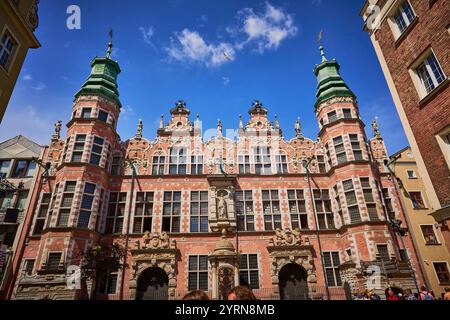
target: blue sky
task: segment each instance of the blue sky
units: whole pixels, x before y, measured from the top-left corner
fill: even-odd
[[[74,95],[88,75],[92,58],[105,54],[110,27],[114,28],[114,47],[113,58],[119,61],[123,72],[119,77],[119,87],[123,109],[119,123],[118,130],[123,140],[133,137],[139,117],[144,120],[144,137],[154,139],[159,118],[163,112],[168,119],[168,111],[178,99],[184,99],[191,110],[193,120],[199,112],[204,129],[215,127],[220,117],[225,128],[237,128],[239,113],[248,118],[247,112],[254,99],[259,99],[269,108],[271,120],[277,113],[286,138],[292,138],[295,119],[301,117],[304,134],[314,140],[319,128],[314,113],[316,80],[312,72],[315,65],[320,62],[317,40],[318,33],[324,29],[324,44],[328,58],[336,58],[341,65],[342,75],[357,96],[363,119],[371,136],[370,121],[377,116],[390,154],[406,146],[407,142],[378,61],[368,36],[362,29],[363,23],[358,14],[362,6],[362,0],[297,0],[265,1],[243,0],[235,1],[179,0],[124,1],[49,0],[41,2],[39,9],[40,23],[36,33],[43,47],[29,52],[15,90],[0,128],[0,141],[20,133],[42,144],[48,144],[56,121],[69,119]],[[74,4],[81,8],[81,30],[70,30],[66,27],[67,7]],[[223,57],[224,50],[229,58]]]

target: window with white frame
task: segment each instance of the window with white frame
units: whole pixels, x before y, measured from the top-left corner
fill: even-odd
[[[203,159],[203,155],[192,155],[191,158],[191,174],[194,175],[202,175],[203,173],[203,165],[204,167]]]
[[[392,204],[392,200],[390,196],[390,193],[388,188],[383,188],[382,191],[383,198],[387,214],[390,219],[395,219],[395,212]]]
[[[334,221],[334,217],[331,206],[331,200],[329,194],[329,190],[325,189],[314,189],[313,192],[318,222],[318,229],[334,229],[335,227]]]
[[[106,219],[105,234],[119,234],[123,232],[123,224],[124,220],[126,203],[127,193],[125,192],[111,192],[110,195],[107,215]]]
[[[365,201],[368,212],[369,218],[372,221],[378,221],[379,219],[376,205],[375,200],[373,194],[373,190],[370,184],[370,179],[368,178],[360,178],[361,186],[362,187]]]
[[[118,272],[118,271],[111,272],[109,269],[107,272],[105,272],[99,282],[99,293],[102,294],[114,294],[117,292]]]
[[[248,286],[250,289],[255,290],[260,289],[259,272],[258,262],[258,258],[257,254],[244,254],[240,256],[240,265],[239,271],[240,281],[241,285]]]
[[[49,211],[52,194],[53,193],[44,193],[42,196],[41,202],[38,209],[34,227],[32,235],[38,235],[42,234],[48,214]]]
[[[341,136],[334,138],[333,141],[334,146],[337,160],[338,165],[347,162],[347,158],[344,144],[343,137]]]
[[[276,154],[278,155],[275,155],[275,159],[277,174],[287,174],[288,172],[288,166],[287,155],[280,154]]]
[[[23,266],[24,274],[27,276],[32,276],[35,264],[35,260],[33,259],[27,259],[26,261],[25,259],[24,268]]]
[[[99,165],[101,160],[102,150],[103,152],[104,139],[98,137],[94,137],[93,142],[90,159],[90,164],[95,165]]]
[[[208,198],[208,191],[191,191],[190,214],[190,232],[208,232],[209,228],[208,225],[208,214],[209,210],[208,209],[209,205]]]
[[[208,291],[208,256],[204,255],[199,256],[189,256],[188,263],[188,291],[195,291],[197,290]]]
[[[407,170],[407,175],[409,179],[417,179],[417,176],[414,170]]]
[[[111,175],[116,176],[120,175],[121,172],[122,158],[121,156],[113,156],[112,160],[111,169]]]
[[[58,228],[59,227],[67,227],[68,225],[70,215],[75,192],[76,186],[77,183],[73,181],[67,181],[64,189],[61,202],[60,207],[57,223]]]
[[[239,155],[238,158],[238,166],[239,174],[250,174],[250,156],[248,155]]]
[[[323,252],[324,264],[325,272],[326,276],[327,284],[330,287],[337,287],[342,286],[342,282],[340,273],[339,269],[340,263],[340,259],[339,252],[333,252]]]
[[[251,190],[247,190],[243,191],[235,191],[236,207],[236,211],[238,222],[238,227],[239,231],[255,231],[254,211],[253,204],[254,206],[253,198],[253,194]]]
[[[345,109],[347,108],[343,109],[343,115],[344,119],[350,119],[352,118],[351,109]]]
[[[352,180],[348,180],[343,182],[343,186],[347,203],[350,219],[351,223],[353,224],[361,222],[361,216],[358,204],[353,182]]]
[[[77,226],[79,227],[77,228],[82,228],[87,229],[89,226],[94,200],[95,195],[96,185],[91,183],[86,183],[84,189],[84,191],[81,203],[81,209],[79,215],[78,222]]]
[[[288,193],[289,211],[290,209],[291,225],[293,231],[297,228],[303,230],[309,230],[308,215],[306,208],[305,196],[304,195],[304,190],[299,189],[297,190],[288,190],[287,195]]]
[[[403,1],[398,8],[393,17],[398,29],[399,33],[402,34],[414,20],[416,16],[409,2],[410,1]]]
[[[262,196],[264,215],[265,231],[273,231],[277,229],[281,229],[282,228],[280,207],[280,203],[279,199],[278,190],[262,190]]]
[[[82,159],[83,154],[86,140],[87,136],[85,135],[76,135],[74,146],[72,154],[72,158],[71,162],[80,163]]]
[[[377,248],[378,256],[381,260],[386,261],[390,261],[390,255],[388,247],[388,245],[384,244],[377,244]]]
[[[0,64],[5,70],[9,70],[14,55],[17,48],[17,43],[9,32],[5,30],[1,38],[0,45]]]
[[[338,120],[337,112],[335,111],[333,111],[327,114],[328,119],[328,123],[332,123]]]
[[[447,79],[433,51],[430,52],[422,61],[416,68],[416,73],[419,78],[423,97],[431,92],[443,82]]]
[[[62,262],[62,253],[60,252],[50,252],[48,255],[47,260],[45,265],[45,269],[48,270],[53,270],[51,271],[59,270],[61,266]]]
[[[98,117],[99,120],[105,123],[107,123],[108,118],[109,114],[109,113],[102,110],[99,110]]]
[[[174,192],[170,191],[164,192],[163,205],[163,216],[162,231],[167,232],[176,233],[180,232],[181,208],[181,192],[179,191]]]
[[[448,266],[448,262],[433,262],[433,265],[438,279],[440,284],[443,285],[445,284],[446,285],[450,284],[450,275]]]
[[[425,209],[427,208],[425,203],[423,199],[422,193],[418,191],[410,191],[409,193],[410,199],[415,210]]]
[[[434,227],[433,225],[422,225],[420,226],[426,245],[435,245],[439,244],[439,242],[435,232]]]
[[[156,176],[160,175],[164,175],[165,171],[165,156],[160,155],[157,155],[153,156],[152,175],[156,175]]]
[[[90,119],[91,117],[92,112],[92,108],[82,108],[81,117],[81,118],[86,119]]]
[[[134,220],[133,233],[138,234],[142,234],[147,231],[152,232],[152,220],[154,204],[154,192],[138,192],[136,196],[136,203],[135,207]]]
[[[271,148],[269,147],[255,147],[254,150],[255,173],[259,175],[268,175],[272,173]]]
[[[186,148],[182,148],[176,147],[177,148],[172,148],[170,149],[170,153],[169,174],[172,175],[186,175],[187,153],[187,152]]]
[[[317,155],[316,158],[317,158],[317,162],[319,173],[325,173],[327,172],[326,168],[325,157],[323,156]]]
[[[355,161],[359,161],[363,160],[361,145],[357,134],[350,134],[349,137],[351,144],[352,149]]]

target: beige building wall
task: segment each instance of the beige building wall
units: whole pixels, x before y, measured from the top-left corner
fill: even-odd
[[[3,66],[0,62],[0,124],[2,120],[17,80],[29,48],[39,48],[40,44],[33,33],[38,25],[38,16],[37,14],[38,0],[0,0],[0,40],[4,39],[5,34],[12,40],[13,45],[12,50],[8,50],[8,58]],[[4,52],[0,43],[0,56]]]
[[[393,170],[395,174],[402,182],[403,188],[401,195],[405,208],[406,213],[408,216],[411,230],[410,234],[415,238],[415,243],[422,260],[422,264],[429,287],[439,296],[444,292],[444,288],[449,286],[450,284],[440,282],[436,273],[433,263],[437,262],[450,264],[450,254],[447,248],[446,240],[441,231],[441,227],[436,222],[434,218],[430,215],[433,211],[430,206],[430,201],[427,195],[423,178],[421,177],[412,149],[407,147],[392,157],[398,158],[394,163]],[[410,193],[412,192],[420,193],[422,196],[424,208],[415,208]],[[436,238],[434,242],[427,241],[421,227],[432,229]]]

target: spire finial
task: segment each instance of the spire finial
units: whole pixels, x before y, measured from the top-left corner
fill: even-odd
[[[243,119],[242,115],[239,115],[239,128],[242,129],[243,127]]]
[[[110,41],[109,42],[107,51],[106,58],[110,59],[110,57],[112,52],[113,42],[112,44],[113,38],[113,29],[110,29],[109,34]]]
[[[322,62],[326,62],[327,60],[326,56],[325,55],[324,48],[322,43],[323,35],[323,30],[321,30],[318,36],[318,40],[320,52],[321,52]]]
[[[295,128],[296,138],[301,139],[303,139],[302,130],[300,119],[300,117],[298,117],[296,122],[295,124]]]
[[[143,126],[143,122],[142,119],[139,119],[137,128],[136,139],[142,139]]]
[[[217,131],[218,137],[222,137],[223,135],[223,127],[221,119],[218,119]]]
[[[196,121],[195,126],[196,128],[200,128],[200,116],[198,112],[196,116]]]
[[[164,114],[162,114],[160,118],[160,121],[159,128],[162,129],[164,128]]]
[[[275,128],[278,129],[280,128],[278,117],[277,113],[276,115],[275,113]]]

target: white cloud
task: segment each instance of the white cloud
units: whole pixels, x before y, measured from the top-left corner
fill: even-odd
[[[222,77],[223,82],[224,86],[227,86],[230,82],[230,78],[226,77]]]
[[[216,44],[208,44],[199,33],[186,29],[179,33],[175,33],[176,40],[172,39],[170,47],[165,48],[170,58],[180,61],[194,62],[203,64],[208,67],[214,67],[219,66],[229,61],[233,61],[235,58],[235,50],[231,44],[223,42]]]
[[[239,10],[238,17],[241,23],[241,26],[237,28],[237,31],[245,34],[246,38],[243,42],[240,43],[236,46],[240,49],[244,48],[247,44],[255,43],[260,53],[262,53],[266,50],[271,49],[277,49],[284,40],[297,34],[298,29],[294,24],[294,20],[293,16],[282,9],[271,5],[270,3],[266,2],[265,11],[261,13],[256,13],[252,8],[247,8],[240,11]],[[232,35],[236,35],[236,28],[231,27],[227,29]]]
[[[149,27],[148,30],[144,27],[142,26],[138,28],[141,32],[144,42],[151,46],[154,49],[156,49],[156,47],[153,42],[152,39],[154,35],[154,31],[153,27]]]
[[[38,82],[35,86],[31,87],[33,89],[37,91],[41,91],[47,89],[48,87],[45,83],[41,82]]]
[[[171,38],[171,46],[164,48],[170,59],[185,62],[192,62],[202,64],[208,67],[217,67],[235,60],[236,52],[242,50],[251,45],[255,45],[258,52],[262,54],[267,50],[276,50],[284,40],[297,34],[298,29],[294,24],[294,20],[293,16],[282,9],[274,6],[266,2],[263,12],[257,13],[251,8],[246,8],[239,11],[237,17],[239,24],[226,27],[227,35],[234,39],[231,41],[223,41],[209,42],[198,32],[186,28],[180,32],[176,32],[174,38]],[[202,16],[200,20],[207,21],[207,17]]]
[[[27,75],[24,75],[22,79],[25,81],[29,81],[33,80],[32,76],[29,74],[25,74]]]
[[[23,135],[39,144],[48,144],[54,127],[52,121],[48,118],[48,114],[42,112],[33,106],[29,105],[24,108],[14,108],[14,106],[10,106],[7,111],[1,125],[0,136],[0,142],[20,134]],[[55,117],[52,112],[52,117]]]

